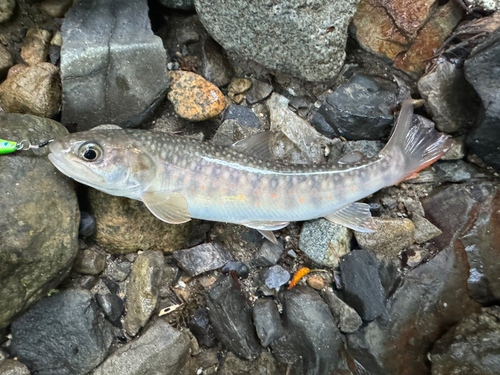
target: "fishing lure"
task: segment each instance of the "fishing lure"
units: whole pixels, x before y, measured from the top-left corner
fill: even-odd
[[[328,271],[321,269],[312,269],[312,270],[306,267],[301,267],[295,274],[288,288],[289,289],[291,289],[296,286],[296,285],[303,277],[311,272],[328,272]]]
[[[43,142],[38,145],[33,145],[27,140],[22,140],[21,142],[17,142],[0,139],[0,154],[4,154],[11,153],[16,151],[33,149],[37,149],[43,147],[47,145],[51,142],[51,140],[49,141]]]

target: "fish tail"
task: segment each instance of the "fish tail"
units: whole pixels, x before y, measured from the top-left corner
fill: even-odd
[[[431,128],[412,126],[413,107],[411,98],[403,101],[398,120],[391,137],[384,149],[381,151],[381,155],[400,157],[404,159],[403,168],[398,173],[399,181],[404,180],[417,173],[437,160],[441,158],[450,146],[449,136],[444,135]]]

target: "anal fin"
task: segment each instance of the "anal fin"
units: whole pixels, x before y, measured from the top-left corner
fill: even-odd
[[[373,232],[376,228],[375,224],[371,215],[369,204],[355,202],[336,211],[324,217],[330,221],[344,226],[359,232]]]
[[[146,207],[158,218],[161,220],[171,224],[180,224],[192,220],[188,210],[188,204],[186,199],[182,194],[174,192],[146,192],[141,196],[141,200],[145,203]]]
[[[274,222],[270,221],[266,222],[253,221],[251,222],[244,222],[240,223],[240,224],[250,228],[258,230],[265,238],[276,244],[278,243],[277,240],[272,231],[281,229],[287,226],[290,222]]]

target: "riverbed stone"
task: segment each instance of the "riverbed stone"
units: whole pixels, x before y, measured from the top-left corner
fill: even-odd
[[[78,226],[80,215],[72,181],[59,173],[47,158],[48,148],[42,148],[37,150],[24,151],[2,156],[0,160],[1,170],[10,172],[0,174],[0,185],[2,189],[0,196],[0,232],[2,236],[0,243],[0,319],[0,328],[7,326],[21,313],[38,300],[43,297],[67,275],[78,251]],[[67,135],[67,130],[60,124],[54,121],[30,115],[4,114],[0,115],[0,127],[2,131],[2,138],[18,141],[25,139],[35,144]]]
[[[221,268],[229,261],[233,260],[231,253],[223,246],[217,243],[204,243],[189,249],[179,250],[174,252],[173,256],[177,261],[180,267],[192,276],[196,276],[208,271]]]
[[[28,65],[33,66],[43,62],[46,62],[48,57],[50,42],[52,36],[50,32],[46,30],[37,27],[28,29],[24,43],[24,44],[21,50],[21,57]]]
[[[277,374],[276,362],[271,353],[266,352],[262,352],[256,360],[252,361],[247,361],[239,358],[229,351],[218,373],[221,375],[240,375],[244,374],[261,375],[272,375]]]
[[[357,331],[363,323],[362,319],[356,311],[352,307],[347,304],[334,293],[331,287],[329,287],[322,290],[321,295],[327,304],[331,312],[340,331],[344,333],[352,333]]]

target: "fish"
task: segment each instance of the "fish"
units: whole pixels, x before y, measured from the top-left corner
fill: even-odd
[[[167,133],[129,129],[93,130],[72,134],[50,142],[48,158],[59,171],[78,182],[109,194],[142,201],[155,216],[168,223],[175,224],[185,223],[193,218],[205,220],[239,224],[258,230],[269,240],[276,242],[273,231],[286,227],[290,222],[323,218],[361,232],[373,232],[375,228],[369,205],[358,201],[385,187],[391,186],[411,177],[440,158],[449,147],[449,137],[432,129],[412,126],[413,106],[410,98],[402,102],[400,113],[388,142],[378,155],[370,159],[348,154],[335,164],[291,164],[272,159],[268,132],[263,132],[227,147]]]

